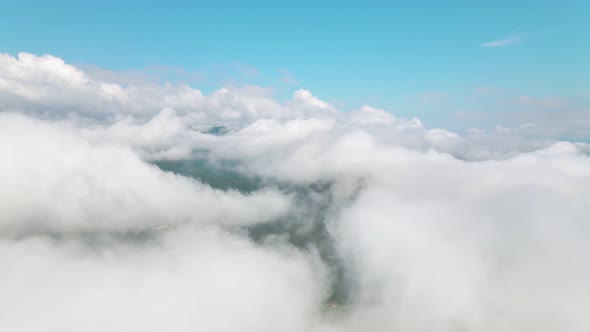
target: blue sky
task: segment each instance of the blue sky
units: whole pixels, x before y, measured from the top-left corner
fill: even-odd
[[[180,80],[207,91],[229,84],[253,84],[273,87],[280,98],[287,98],[293,90],[302,87],[344,109],[352,109],[367,103],[404,116],[416,116],[452,128],[464,116],[488,112],[576,110],[587,108],[590,97],[590,1],[555,1],[394,1],[384,2],[301,1],[293,2],[263,1],[50,1],[22,1],[2,1],[0,15],[0,52],[15,54],[20,51],[56,55],[73,64],[92,65],[118,71],[151,71],[171,80]]]

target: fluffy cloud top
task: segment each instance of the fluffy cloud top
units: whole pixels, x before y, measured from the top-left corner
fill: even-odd
[[[10,331],[162,331],[451,331],[587,331],[590,323],[584,306],[590,299],[587,281],[590,277],[587,198],[590,193],[590,162],[587,144],[530,139],[512,134],[516,128],[489,132],[474,130],[463,136],[441,128],[428,128],[418,119],[397,118],[387,111],[365,106],[354,112],[342,112],[305,90],[297,90],[291,100],[280,102],[258,87],[226,87],[207,95],[188,86],[175,84],[122,85],[97,79],[55,57],[21,53],[16,57],[0,54],[0,256],[5,268],[0,274],[0,329]],[[176,166],[173,173],[156,166],[162,160]],[[215,185],[223,180],[228,189]],[[242,183],[254,184],[246,190]]]

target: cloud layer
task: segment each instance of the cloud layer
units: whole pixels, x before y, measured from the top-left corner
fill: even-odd
[[[584,305],[589,302],[590,265],[585,256],[590,251],[587,198],[590,193],[590,162],[587,144],[527,138],[519,133],[532,127],[499,128],[494,132],[473,131],[463,136],[441,128],[428,128],[418,119],[404,119],[370,106],[344,113],[306,90],[297,90],[290,101],[277,101],[264,89],[253,87],[226,87],[207,95],[186,85],[132,82],[128,86],[95,78],[55,57],[21,53],[16,57],[0,54],[0,200],[0,256],[5,268],[0,274],[0,329],[10,331],[162,331],[476,331],[586,331],[590,325]]]

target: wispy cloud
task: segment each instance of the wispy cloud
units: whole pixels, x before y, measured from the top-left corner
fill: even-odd
[[[548,108],[564,108],[568,106],[568,101],[562,98],[558,97],[543,97],[537,98],[531,97],[527,95],[523,95],[518,98],[518,102],[525,105],[536,106]]]
[[[512,45],[519,43],[523,40],[523,36],[519,35],[512,35],[505,38],[498,40],[487,42],[481,43],[480,46],[483,47],[504,47]]]
[[[278,71],[280,75],[280,82],[289,85],[299,85],[299,83],[293,74],[287,70],[279,67]]]

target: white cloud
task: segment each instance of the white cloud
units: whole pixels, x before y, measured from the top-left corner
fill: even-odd
[[[245,196],[235,192],[218,192],[198,182],[161,171],[145,163],[126,146],[103,143],[91,143],[79,135],[71,134],[72,129],[65,126],[57,126],[13,114],[0,114],[0,155],[8,161],[0,164],[3,185],[0,189],[0,198],[6,206],[0,213],[0,226],[10,230],[31,227],[83,230],[103,229],[118,230],[141,225],[148,226],[191,223],[204,224],[214,223],[232,225],[255,223],[275,218],[286,212],[289,207],[289,198],[277,192],[269,190]],[[116,135],[128,132],[127,140],[148,140],[144,144],[150,145],[161,130],[160,119],[155,119],[142,128],[115,126],[109,129]]]
[[[355,112],[350,113],[351,122],[355,123],[364,124],[392,124],[396,120],[394,116],[384,110],[374,108],[368,105],[364,105],[361,109]]]
[[[312,260],[302,254],[287,248],[263,248],[238,237],[213,230],[200,231],[168,232],[159,245],[146,248],[113,244],[97,253],[72,241],[57,243],[43,239],[29,239],[16,242],[3,241],[0,245],[0,256],[6,269],[0,282],[0,289],[5,296],[1,301],[0,326],[3,330],[18,331],[36,331],[40,329],[48,331],[154,331],[170,330],[184,332],[199,330],[208,331],[301,331],[307,329],[315,312],[311,309],[322,293],[321,283],[317,281],[321,272],[316,269]]]
[[[99,80],[55,57],[22,54],[17,57],[0,55],[0,104],[6,112],[0,113],[0,257],[5,269],[0,275],[0,329],[10,331],[105,331],[360,331],[396,330],[403,331],[587,331],[590,324],[586,311],[590,273],[586,222],[590,217],[586,200],[590,193],[590,148],[584,143],[559,142],[523,135],[547,128],[537,117],[491,131],[472,129],[464,136],[442,128],[428,128],[418,119],[405,119],[367,105],[353,112],[342,112],[306,90],[297,90],[290,101],[276,101],[268,88],[227,86],[207,95],[189,86],[169,84],[125,85]],[[258,191],[218,190],[195,179],[164,171],[147,161],[162,160],[186,162],[175,171],[207,180],[197,162],[204,160],[216,171],[232,170],[217,177],[221,181],[256,181]],[[329,295],[337,290],[344,293],[336,310],[326,303]],[[205,133],[212,126],[224,126],[223,135]]]
[[[335,112],[334,107],[326,102],[321,100],[318,98],[312,95],[310,91],[302,89],[300,89],[294,92],[293,101],[296,107],[304,110],[315,111],[326,111]]]
[[[470,128],[466,130],[466,133],[472,135],[482,134],[486,132],[486,130],[479,128]]]

